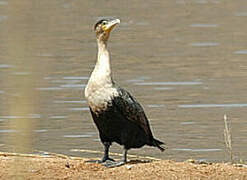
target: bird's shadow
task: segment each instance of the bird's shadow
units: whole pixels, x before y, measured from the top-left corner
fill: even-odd
[[[133,164],[139,164],[150,163],[154,161],[152,160],[142,160],[138,159],[134,159],[129,161],[126,163],[130,165]]]

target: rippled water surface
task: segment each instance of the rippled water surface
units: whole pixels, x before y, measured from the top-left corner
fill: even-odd
[[[103,150],[98,138],[98,133],[92,121],[84,94],[84,89],[95,64],[96,48],[95,36],[92,27],[96,20],[103,16],[113,16],[121,19],[121,24],[112,33],[109,43],[112,59],[112,67],[114,79],[123,87],[129,90],[142,104],[150,121],[153,132],[158,139],[165,141],[169,149],[163,153],[156,149],[149,147],[130,151],[130,154],[146,155],[164,159],[184,160],[190,158],[213,161],[220,161],[228,159],[225,152],[223,132],[224,128],[223,117],[226,113],[231,121],[234,155],[239,159],[247,160],[247,145],[246,141],[247,133],[247,38],[247,1],[199,0],[187,0],[149,1],[145,2],[138,0],[130,2],[122,1],[67,1],[63,0],[43,1],[25,4],[25,11],[18,12],[13,16],[7,9],[15,5],[5,0],[0,0],[0,139],[0,151],[8,149],[4,137],[18,132],[8,127],[9,122],[14,119],[30,118],[35,124],[32,137],[34,149],[79,156],[90,157],[98,157],[102,155],[78,152],[73,149]],[[21,96],[19,92],[25,82],[20,81],[18,86],[11,86],[11,78],[22,78],[31,77],[36,78],[30,86],[38,97],[34,101],[35,111],[27,117],[23,117],[17,114],[9,114],[8,107],[17,103]],[[18,56],[13,59],[8,55],[11,42],[18,45],[18,34],[24,40],[20,47],[25,50],[30,63],[24,68],[18,68],[26,57]],[[112,152],[122,152],[120,146],[113,145]],[[35,70],[29,69],[35,66]]]

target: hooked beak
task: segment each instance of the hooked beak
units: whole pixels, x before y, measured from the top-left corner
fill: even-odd
[[[104,30],[108,32],[108,33],[111,32],[114,27],[118,24],[120,24],[120,20],[118,19],[113,19],[115,20],[111,20],[110,23],[109,21],[107,25],[105,25]]]

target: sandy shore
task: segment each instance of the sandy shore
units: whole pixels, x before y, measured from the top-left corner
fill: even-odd
[[[86,163],[87,158],[71,157],[60,155],[48,156],[48,157],[36,155],[31,155],[8,153],[0,153],[0,178],[3,179],[115,179],[113,180],[120,179],[173,179],[242,179],[247,179],[247,169],[246,165],[233,165],[229,163],[197,163],[196,161],[190,160],[183,162],[177,162],[169,160],[152,161],[136,160],[132,160],[123,166],[115,168],[107,168],[98,164]]]

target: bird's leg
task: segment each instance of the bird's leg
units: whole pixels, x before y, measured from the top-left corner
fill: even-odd
[[[104,148],[104,155],[102,159],[103,160],[90,160],[85,162],[96,163],[103,163],[109,160],[110,161],[114,162],[114,159],[110,158],[109,155],[109,149],[111,145],[111,142],[103,142]]]
[[[108,160],[113,161],[115,161],[113,159],[109,157],[109,149],[111,145],[111,143],[109,142],[105,142],[103,143],[104,145],[104,155],[101,161],[102,162],[104,162]]]
[[[117,162],[108,162],[104,163],[105,166],[109,168],[118,167],[123,165],[126,164],[127,160],[127,153],[128,149],[124,148],[123,155],[123,157],[121,161]]]
[[[129,151],[125,148],[124,147],[123,158],[122,160],[125,164],[127,161],[127,151]]]

